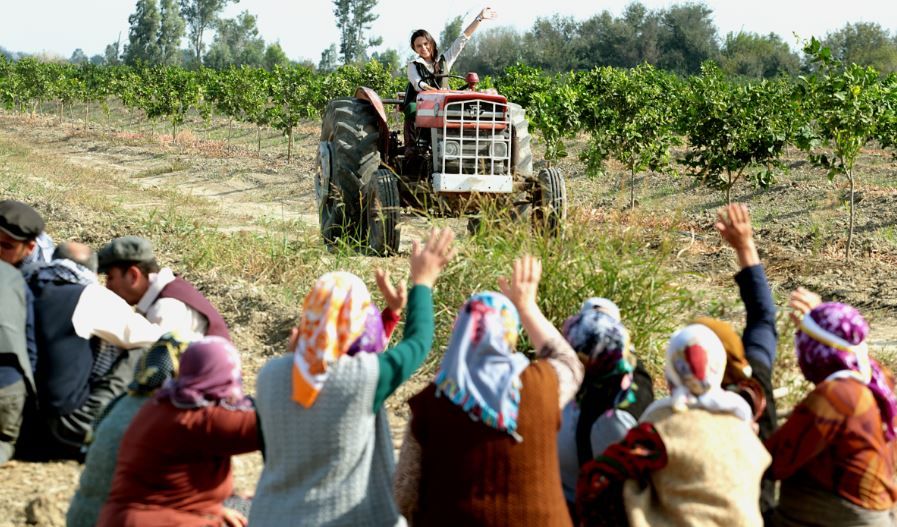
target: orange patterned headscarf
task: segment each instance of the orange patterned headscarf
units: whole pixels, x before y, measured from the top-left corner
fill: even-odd
[[[294,401],[306,408],[313,405],[328,376],[328,368],[350,349],[351,345],[365,332],[365,324],[372,304],[369,291],[360,278],[348,272],[331,272],[320,277],[304,300],[302,313],[298,328],[299,334],[294,356],[292,395]]]

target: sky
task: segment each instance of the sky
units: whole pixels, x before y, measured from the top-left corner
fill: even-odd
[[[43,52],[68,58],[76,48],[82,48],[87,55],[102,54],[107,44],[116,40],[121,33],[122,44],[127,42],[129,16],[134,9],[135,0],[0,0],[0,46],[12,51],[31,53]],[[839,29],[847,22],[877,22],[893,33],[897,33],[897,0],[780,0],[704,0],[711,7],[721,38],[729,32],[748,31],[764,34],[774,31],[797,50],[796,34],[803,38]],[[241,0],[238,4],[228,6],[222,16],[233,17],[245,9],[256,15],[261,36],[268,42],[278,41],[292,60],[309,59],[317,63],[323,50],[339,40],[331,0]],[[402,56],[410,53],[407,40],[413,30],[424,27],[437,36],[448,20],[462,14],[466,25],[486,3],[470,0],[440,0],[421,2],[406,0],[379,0],[375,11],[380,17],[372,25],[370,34],[384,37],[381,49],[396,48]],[[618,16],[630,0],[606,0],[602,2],[559,0],[493,0],[488,4],[498,12],[499,18],[480,27],[511,26],[522,31],[528,29],[536,18],[556,14],[584,19],[605,9]],[[642,0],[643,4],[652,9],[666,7],[679,2],[660,0]]]

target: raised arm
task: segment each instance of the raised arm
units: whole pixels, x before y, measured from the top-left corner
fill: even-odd
[[[481,22],[485,20],[491,20],[497,17],[497,13],[490,7],[488,6],[483,8],[474,20],[463,32],[467,38],[471,38],[474,33],[478,28]]]
[[[543,314],[537,304],[537,292],[542,270],[541,261],[532,256],[526,255],[515,260],[511,280],[504,277],[499,278],[499,285],[503,293],[513,302],[519,313],[522,325],[539,357],[549,361],[558,375],[559,387],[559,405],[562,409],[575,394],[583,379],[584,367],[560,332]]]
[[[422,363],[432,346],[434,328],[433,315],[432,288],[439,275],[455,254],[452,244],[455,235],[450,229],[446,228],[439,231],[433,230],[425,246],[421,247],[420,242],[414,242],[410,259],[411,276],[413,285],[409,296],[407,320],[402,341],[397,345],[378,355],[380,371],[374,399],[373,412],[377,412],[383,403]]]
[[[739,204],[732,204],[720,211],[715,226],[721,236],[734,250],[741,270],[735,276],[746,311],[746,326],[742,336],[746,357],[753,362],[756,361],[771,369],[775,360],[777,343],[776,311],[767,280],[753,237],[750,215],[746,206]]]

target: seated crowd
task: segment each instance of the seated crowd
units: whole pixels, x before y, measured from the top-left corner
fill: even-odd
[[[897,494],[897,405],[891,373],[869,355],[867,322],[857,310],[798,288],[789,300],[797,365],[814,388],[779,427],[771,379],[777,350],[776,310],[745,206],[731,205],[719,213],[716,230],[735,251],[740,270],[735,277],[747,316],[741,333],[725,321],[699,316],[671,335],[665,350],[665,398],[655,398],[655,383],[632,345],[625,314],[609,299],[588,297],[558,330],[539,310],[540,260],[523,254],[493,291],[474,292],[461,308],[432,382],[409,400],[409,419],[397,462],[384,403],[424,362],[434,346],[434,285],[454,254],[452,232],[446,228],[413,245],[409,260],[410,290],[379,269],[374,279],[387,305],[377,308],[363,279],[346,272],[328,272],[311,285],[284,356],[270,359],[258,374],[255,400],[243,392],[240,355],[219,312],[193,285],[157,264],[151,242],[131,235],[114,239],[96,253],[80,242],[52,243],[40,214],[23,202],[0,201],[0,459],[76,459],[84,462],[79,487],[68,510],[67,526],[483,525],[550,526],[774,525],[891,526]],[[261,450],[265,463],[253,497],[234,497],[230,456]],[[522,328],[533,348],[534,361],[517,348]],[[407,312],[401,338],[389,345],[403,311]]]

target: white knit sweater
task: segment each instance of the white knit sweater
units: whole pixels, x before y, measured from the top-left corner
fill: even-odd
[[[390,432],[384,409],[373,415],[373,402],[380,368],[376,355],[364,353],[352,357],[342,356],[330,371],[327,381],[313,406],[306,409],[291,399],[293,357],[289,356],[271,359],[258,375],[256,404],[264,439],[266,461],[252,504],[249,520],[252,527],[283,526],[403,526],[407,523],[399,513],[392,497],[392,480],[395,468]]]

